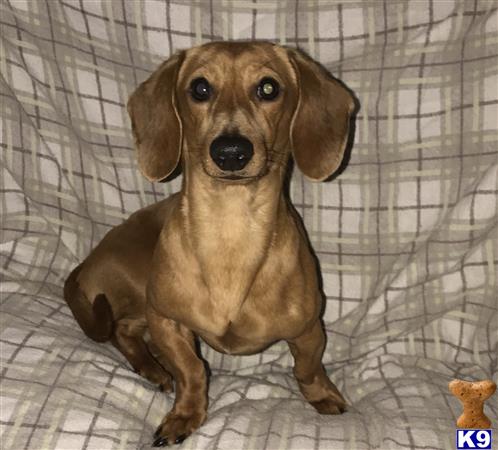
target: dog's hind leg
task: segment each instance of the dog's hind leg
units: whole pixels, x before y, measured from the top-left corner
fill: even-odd
[[[173,389],[172,379],[170,375],[156,360],[150,352],[143,338],[145,327],[142,319],[123,319],[117,322],[114,334],[111,341],[126,358],[130,363],[134,370],[152,383],[159,385],[160,389],[166,392],[171,392]]]
[[[110,339],[113,331],[113,315],[112,308],[105,295],[101,294],[97,295],[92,304],[88,299],[80,288],[77,279],[83,265],[79,264],[71,273],[65,283],[64,288],[64,298],[79,325],[86,335],[97,342],[105,342]]]

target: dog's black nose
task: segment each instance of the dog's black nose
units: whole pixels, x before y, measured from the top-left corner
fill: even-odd
[[[243,169],[251,159],[254,153],[252,143],[245,137],[238,135],[233,136],[223,135],[213,140],[210,147],[210,156],[219,168],[225,171],[237,171]]]

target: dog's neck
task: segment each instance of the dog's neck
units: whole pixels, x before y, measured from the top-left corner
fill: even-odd
[[[180,203],[185,236],[189,243],[188,248],[198,262],[213,305],[225,313],[228,320],[233,320],[247,295],[254,280],[266,257],[268,248],[276,239],[280,221],[285,219],[287,208],[282,191],[282,173],[273,172],[257,180],[244,184],[230,184],[210,177],[204,174],[185,174]]]

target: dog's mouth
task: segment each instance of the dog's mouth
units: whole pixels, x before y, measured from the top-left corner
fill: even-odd
[[[241,180],[246,179],[257,178],[253,176],[249,176],[231,175],[227,175],[225,176],[218,176],[217,178],[229,180],[233,180],[233,181],[237,180]]]
[[[209,174],[209,172],[206,172],[208,175],[215,179],[228,184],[248,184],[259,180],[267,175],[270,171],[270,166],[266,164],[267,165],[263,166],[259,172],[255,174],[249,174],[225,173]]]
[[[238,175],[222,175],[221,177],[217,177],[226,180],[242,180],[245,178],[253,178],[251,177],[245,177]]]
[[[212,177],[223,182],[240,184],[249,183],[258,179],[263,175],[250,176],[246,176],[230,174],[231,175],[224,175],[216,176]]]
[[[220,170],[208,162],[203,161],[202,166],[204,173],[214,180],[228,184],[248,184],[259,180],[269,173],[271,166],[267,160],[259,167],[251,167],[248,171],[246,167],[242,170],[238,171]]]

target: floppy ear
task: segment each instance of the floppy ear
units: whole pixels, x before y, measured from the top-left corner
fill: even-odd
[[[294,159],[301,172],[308,177],[316,181],[321,181],[327,178],[337,170],[341,163],[348,140],[350,119],[355,107],[354,99],[352,95],[339,81],[334,78],[321,66],[301,51],[288,48],[289,59],[296,73],[299,95],[297,107],[292,120],[290,134]]]
[[[184,52],[172,56],[166,61],[144,82],[133,92],[128,102],[127,107],[132,123],[132,129],[135,140],[139,166],[143,174],[152,182],[166,178],[176,167],[180,158],[182,138],[182,125],[176,107],[175,91],[178,71],[184,58]]]

